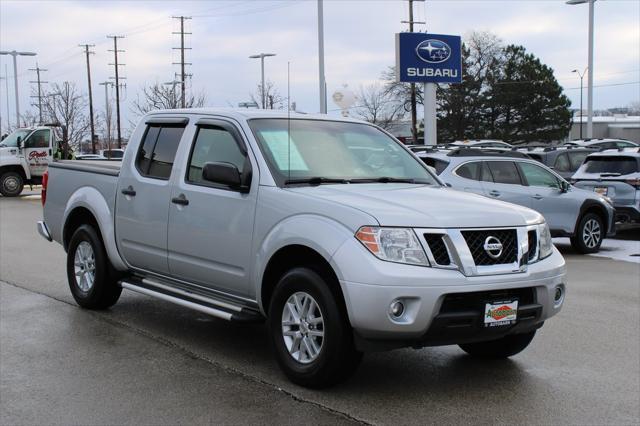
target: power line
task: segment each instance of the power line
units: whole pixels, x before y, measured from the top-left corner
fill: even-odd
[[[117,144],[118,148],[122,148],[121,133],[120,108],[120,80],[126,78],[122,77],[119,77],[119,66],[123,66],[126,64],[118,64],[118,52],[124,52],[124,50],[119,50],[117,44],[118,39],[124,38],[124,36],[112,35],[114,36],[107,36],[107,38],[113,38],[114,48],[113,50],[109,49],[108,51],[114,51],[114,63],[108,65],[113,65],[115,72],[115,77],[109,77],[114,80],[114,83],[116,91],[116,109],[117,131]]]
[[[185,50],[189,50],[192,48],[185,48],[184,43],[184,35],[191,35],[192,33],[184,31],[184,21],[187,20],[192,19],[191,17],[181,16],[174,16],[173,19],[178,19],[180,22],[180,32],[172,32],[172,34],[180,34],[180,47],[174,47],[173,50],[180,50],[180,63],[172,63],[175,65],[180,65],[181,99],[181,107],[184,108],[186,107],[186,97],[185,76],[186,78],[185,69],[185,65],[191,65],[191,63],[185,63]]]
[[[43,69],[38,66],[38,63],[36,63],[36,68],[32,69],[29,69],[29,71],[35,71],[37,77],[36,81],[31,81],[29,82],[37,84],[37,96],[32,96],[30,97],[39,99],[37,104],[39,113],[39,124],[43,124],[42,104],[42,100],[43,96],[42,92],[41,85],[49,82],[45,81],[41,81],[41,77],[40,72],[47,72],[47,69]]]
[[[89,48],[95,45],[85,44],[83,45],[79,45],[80,47],[84,47],[85,51],[86,59],[87,72],[88,84],[89,106],[91,141],[92,153],[95,154],[96,152],[95,139],[95,131],[94,118],[93,105],[92,90],[91,79],[90,64],[89,55],[96,53],[90,51]]]

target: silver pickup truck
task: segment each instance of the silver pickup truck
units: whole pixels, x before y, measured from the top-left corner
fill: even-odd
[[[153,112],[144,117],[133,133],[122,163],[66,161],[52,163],[43,186],[44,221],[37,223],[41,236],[61,243],[67,253],[67,276],[74,299],[85,309],[105,309],[115,304],[123,288],[184,306],[228,321],[267,321],[277,361],[290,380],[307,387],[329,386],[350,376],[366,351],[455,344],[474,357],[504,358],[523,351],[546,320],[560,311],[565,297],[565,261],[553,245],[543,216],[533,210],[446,188],[406,147],[379,128],[359,121],[279,112],[196,109]]]

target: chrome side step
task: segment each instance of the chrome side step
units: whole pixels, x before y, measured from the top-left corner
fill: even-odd
[[[229,321],[245,322],[246,323],[263,322],[264,318],[257,310],[204,296],[173,287],[147,278],[138,279],[132,278],[120,282],[121,287],[142,294],[153,297],[222,319]]]

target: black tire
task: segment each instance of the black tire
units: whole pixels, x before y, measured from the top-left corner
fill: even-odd
[[[583,254],[594,253],[598,252],[605,236],[604,224],[600,216],[594,213],[588,213],[582,216],[575,231],[575,235],[571,239],[571,243],[575,250]],[[594,231],[594,227],[597,227],[597,233]]]
[[[352,330],[343,307],[331,290],[326,278],[312,269],[305,267],[297,267],[284,274],[276,286],[270,304],[268,319],[272,346],[279,365],[289,379],[299,385],[312,388],[320,388],[334,385],[348,379],[356,369],[362,358],[362,353],[355,349]],[[323,319],[322,324],[315,326],[316,331],[322,329],[323,335],[317,354],[314,359],[303,362],[294,358],[287,348],[283,334],[283,313],[287,302],[295,293],[309,295],[316,304]],[[303,326],[294,326],[301,330]],[[310,324],[310,331],[315,329]]]
[[[0,177],[0,194],[6,197],[14,197],[19,196],[22,191],[24,187],[24,180],[22,176],[16,172],[10,171],[3,173]]]
[[[92,225],[81,225],[74,233],[70,241],[67,254],[67,273],[70,290],[77,304],[84,308],[98,310],[107,308],[115,304],[119,299],[122,289],[118,284],[118,275],[108,259],[102,240]],[[90,246],[93,254],[93,262],[89,261],[78,267],[85,268],[89,271],[92,263],[94,278],[91,285],[86,285],[87,281],[76,280],[76,253],[82,244],[81,250],[87,250],[87,244]],[[85,288],[80,287],[84,284]]]
[[[459,347],[473,357],[489,359],[503,359],[518,354],[528,346],[534,338],[536,330],[529,333],[509,335],[497,340],[482,342],[464,344],[460,344]]]

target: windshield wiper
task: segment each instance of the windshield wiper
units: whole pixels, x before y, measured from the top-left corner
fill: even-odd
[[[421,184],[428,184],[432,183],[425,180],[410,178],[398,178],[390,177],[382,176],[384,177],[372,178],[351,179],[349,183],[400,183]]]
[[[302,178],[285,180],[284,185],[295,184],[303,184],[316,185],[336,183],[345,184],[350,182],[346,179],[335,178],[317,177],[312,177],[308,178]]]

